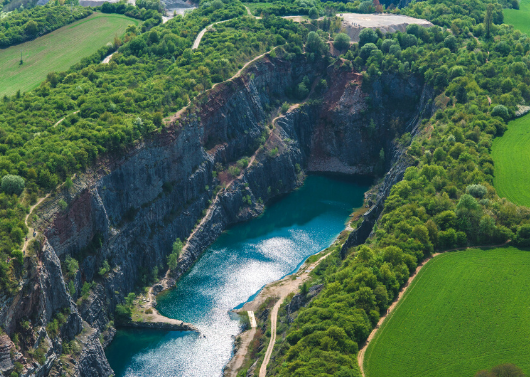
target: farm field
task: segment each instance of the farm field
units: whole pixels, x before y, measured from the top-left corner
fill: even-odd
[[[513,25],[517,29],[518,29],[524,33],[530,35],[530,0],[520,0],[520,10],[510,9],[503,9],[504,17],[504,23]]]
[[[37,39],[18,45],[0,51],[0,95],[13,95],[19,89],[23,92],[36,88],[46,77],[48,73],[53,71],[58,72],[66,70],[84,57],[91,55],[108,42],[112,42],[115,35],[120,36],[124,34],[127,26],[131,24],[139,25],[140,21],[121,15],[96,13],[88,17],[54,31]],[[23,65],[19,65],[21,53],[24,61]]]
[[[492,155],[495,165],[494,185],[497,192],[500,197],[505,197],[513,203],[530,207],[530,173],[530,150],[527,145],[530,145],[530,116],[526,115],[509,123],[508,129],[503,136],[494,140],[492,150]]]
[[[527,355],[530,345],[530,297],[527,293],[530,287],[530,252],[510,247],[491,249],[475,249],[440,255],[431,260],[419,273],[394,311],[381,327],[366,351],[364,365],[366,377],[414,377],[474,376],[477,371],[505,363],[512,363],[520,367],[527,375],[530,371],[530,360]]]

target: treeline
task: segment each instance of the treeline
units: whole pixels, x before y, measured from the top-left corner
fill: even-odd
[[[22,43],[48,33],[75,21],[86,17],[94,12],[89,8],[77,6],[72,8],[69,6],[57,6],[50,3],[44,6],[37,6],[33,8],[22,11],[15,11],[11,12],[5,17],[0,18],[0,48],[6,48],[10,46]]]
[[[372,0],[361,1],[357,0],[353,2],[345,1],[331,1],[309,0],[295,0],[293,1],[279,1],[273,2],[253,1],[255,3],[264,5],[254,5],[254,14],[258,15],[273,14],[278,16],[299,15],[307,15],[313,19],[323,16],[332,16],[339,12],[361,13],[365,14],[377,12],[382,12],[385,8],[380,4],[376,5]]]
[[[95,8],[100,10],[104,13],[112,13],[123,14],[129,17],[149,22],[153,26],[160,24],[162,20],[161,15],[163,11],[163,7],[159,1],[149,3],[145,1],[137,2],[137,6],[132,5],[124,2],[114,3],[105,3],[99,7]],[[148,8],[146,6],[153,3],[153,6]]]
[[[428,1],[414,4],[401,12],[429,19],[450,29],[435,26],[429,29],[410,24],[406,32],[387,35],[368,29],[361,32],[360,41],[344,51],[342,69],[354,68],[363,72],[363,88],[367,91],[384,73],[419,77],[435,91],[436,115],[422,122],[422,132],[407,149],[407,157],[412,165],[407,170],[403,181],[392,187],[381,219],[374,228],[374,236],[364,245],[350,250],[343,256],[337,251],[315,271],[316,281],[327,286],[309,307],[301,310],[274,360],[270,375],[291,376],[360,376],[355,354],[420,262],[434,252],[475,245],[496,245],[511,240],[513,244],[526,247],[530,245],[530,209],[517,206],[498,196],[493,186],[494,162],[490,154],[493,138],[502,136],[519,105],[530,102],[530,38],[508,25],[500,24],[499,5],[473,1]]]

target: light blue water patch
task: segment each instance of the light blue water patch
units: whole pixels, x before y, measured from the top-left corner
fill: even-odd
[[[266,284],[279,279],[297,269],[306,258],[329,246],[342,230],[352,209],[362,206],[364,192],[368,189],[369,182],[349,180],[326,176],[309,176],[303,187],[269,206],[262,216],[234,227],[222,234],[203,255],[186,275],[180,279],[176,287],[158,298],[158,309],[163,315],[192,323],[200,329],[203,337],[194,333],[164,332],[145,330],[120,330],[106,352],[108,359],[117,376],[204,377],[222,376],[222,370],[232,356],[234,338],[240,331],[239,321],[229,311],[250,299]]]

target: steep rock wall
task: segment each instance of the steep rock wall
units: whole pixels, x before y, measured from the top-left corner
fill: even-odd
[[[429,90],[416,78],[405,80],[397,76],[384,76],[372,84],[368,94],[361,90],[362,80],[360,75],[336,66],[327,67],[321,62],[310,64],[303,60],[289,61],[264,58],[251,66],[242,76],[220,85],[197,99],[188,112],[150,139],[142,141],[121,156],[109,156],[93,169],[74,179],[74,187],[54,195],[39,208],[39,229],[43,229],[47,240],[40,259],[47,273],[36,268],[25,282],[23,298],[4,298],[6,305],[0,308],[0,322],[11,336],[21,321],[37,311],[44,327],[59,308],[71,308],[66,332],[61,338],[70,339],[84,328],[83,349],[75,367],[76,374],[109,376],[111,372],[99,342],[99,334],[106,329],[115,307],[135,286],[140,278],[157,266],[165,266],[174,239],[187,239],[207,210],[205,219],[193,234],[180,261],[177,276],[185,272],[205,249],[229,226],[261,214],[266,202],[277,196],[290,192],[302,183],[301,170],[355,174],[373,174],[376,167],[387,168],[400,156],[393,139],[403,133],[413,131],[427,104],[418,107],[419,99],[429,97]],[[269,132],[273,112],[305,75],[312,81],[326,78],[329,88],[317,98],[291,110],[277,121],[273,131]],[[218,196],[214,188],[221,183],[212,173],[217,163],[226,164],[253,154],[254,162]],[[76,285],[72,298],[66,289],[59,260],[64,260],[68,255],[80,260],[80,271],[72,280]],[[81,286],[86,281],[97,282],[87,299],[80,299]],[[48,365],[60,356],[60,344],[49,349]],[[97,273],[106,259],[112,270],[102,277]],[[69,207],[62,212],[57,203],[63,198]],[[380,161],[381,148],[385,151],[385,161]]]

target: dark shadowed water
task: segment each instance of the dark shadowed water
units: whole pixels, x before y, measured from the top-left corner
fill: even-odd
[[[241,331],[237,315],[229,314],[230,310],[241,305],[252,297],[266,284],[295,271],[307,257],[329,246],[340,232],[353,209],[362,206],[364,192],[368,189],[369,182],[362,180],[342,179],[334,177],[312,175],[308,177],[303,187],[270,205],[262,216],[234,227],[220,236],[216,242],[209,248],[186,275],[179,280],[177,287],[158,297],[158,309],[164,315],[195,324],[206,337],[189,332],[175,332],[144,330],[119,330],[114,340],[105,352],[117,376],[155,376],[218,377],[231,357],[233,348],[233,337]]]

